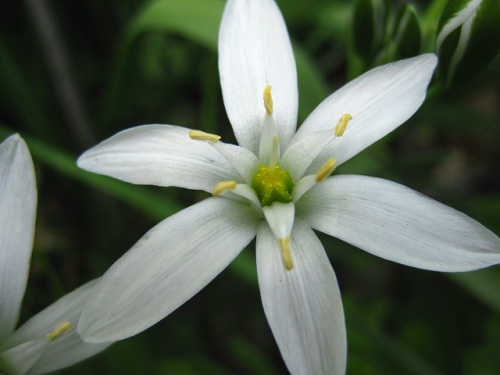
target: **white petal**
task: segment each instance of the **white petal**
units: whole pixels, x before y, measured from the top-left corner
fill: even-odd
[[[227,113],[239,144],[257,154],[262,126],[266,112],[263,100],[263,93],[267,85],[272,85],[273,115],[283,150],[295,132],[298,106],[298,94],[295,61],[285,23],[275,2],[271,0],[229,0],[226,5],[221,24],[219,35],[219,68],[224,101]]]
[[[129,251],[106,272],[84,311],[78,328],[84,339],[90,342],[102,342],[122,339],[139,333],[165,317],[189,299],[207,284],[225,268],[255,236],[258,219],[254,210],[247,205],[225,198],[209,198],[168,218],[153,228]]]
[[[308,135],[290,145],[284,153],[280,161],[281,166],[291,174],[295,181],[299,181],[303,176],[307,169],[318,156],[326,145],[334,140],[334,133],[333,129],[329,129],[330,130],[316,132]]]
[[[284,238],[289,237],[292,231],[294,220],[295,212],[295,208],[293,203],[288,203],[274,202],[272,205],[263,207],[262,209],[265,216],[267,222],[270,227],[276,238]]]
[[[174,186],[192,189],[198,189],[210,192],[217,183],[224,180],[242,180],[227,160],[220,155],[216,150],[204,141],[194,140],[189,137],[189,129],[170,125],[145,125],[125,130],[115,135],[84,153],[78,160],[79,167],[92,172],[106,175],[132,183],[165,186]]]
[[[39,374],[54,371],[74,364],[94,355],[108,347],[111,343],[99,344],[94,344],[84,343],[76,331],[77,324],[84,307],[98,280],[94,280],[64,296],[48,307],[33,317],[11,335],[7,339],[4,345],[8,347],[12,347],[34,339],[44,339],[47,343],[46,348],[40,358],[29,370],[27,374]],[[51,342],[45,337],[62,322],[70,322],[72,326],[69,330]],[[22,361],[27,360],[21,358]]]
[[[48,344],[48,340],[43,338],[41,339],[36,339],[25,342],[16,346],[0,352],[0,370],[3,375],[4,372],[9,375],[24,375],[42,355]]]
[[[349,122],[344,134],[336,138],[325,147],[308,171],[315,171],[331,156],[337,160],[338,166],[389,133],[413,115],[423,102],[429,82],[437,62],[436,56],[432,54],[426,54],[417,57],[403,60],[373,69],[347,84],[323,101],[298,130],[293,140],[293,144],[315,132],[333,129],[343,114],[349,114],[353,117]],[[301,159],[297,157],[295,162],[304,163]]]
[[[373,254],[403,264],[424,269],[442,271],[467,271],[489,266],[500,262],[500,239],[480,224],[466,215],[403,186],[392,182],[376,178],[360,176],[334,176],[313,188],[296,204],[299,214],[311,227],[341,239]]]
[[[257,264],[258,276],[265,313],[288,369],[293,374],[336,374],[340,375],[345,373],[347,344],[343,309],[340,293],[334,272],[319,240],[310,228],[297,218],[292,235],[292,247],[295,267],[287,272],[284,268],[280,255],[280,250],[273,234],[265,222],[259,226],[257,237]]]
[[[37,201],[35,176],[33,164],[27,147],[23,139],[17,134],[10,137],[0,145],[0,341],[13,331],[18,320],[19,312],[27,281],[35,227],[36,205]]]
[[[258,159],[252,152],[245,148],[235,145],[225,143],[219,141],[211,144],[224,158],[230,162],[235,170],[240,174],[247,184],[251,184],[252,177],[256,172],[258,165]]]

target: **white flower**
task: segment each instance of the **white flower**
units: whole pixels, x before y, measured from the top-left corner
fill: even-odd
[[[137,334],[165,317],[194,295],[217,275],[256,237],[258,277],[265,313],[288,368],[293,374],[342,374],[346,366],[346,336],[342,303],[335,275],[322,246],[312,229],[323,231],[379,256],[415,267],[445,271],[465,271],[487,266],[500,261],[498,238],[472,219],[400,185],[372,177],[350,176],[328,177],[336,165],[341,164],[406,121],[422,104],[437,58],[429,54],[379,67],[353,81],[326,99],[295,133],[298,99],[295,64],[285,24],[275,3],[270,0],[228,0],[223,17],[219,37],[219,66],[225,107],[240,146],[221,143],[218,136],[170,125],[146,125],[123,131],[83,154],[77,162],[83,169],[115,177],[132,183],[182,187],[210,191],[215,195],[166,219],[153,228],[129,251],[108,270],[90,298],[79,322],[79,331],[88,342],[118,340]]]
[[[96,281],[91,282],[68,294],[29,320],[19,328],[15,330],[27,281],[34,234],[36,209],[36,186],[33,165],[27,146],[19,135],[12,135],[0,145],[0,374],[12,375],[33,374],[41,374],[63,368],[89,357],[105,349],[109,344],[94,344],[84,343],[75,329],[84,305]]]

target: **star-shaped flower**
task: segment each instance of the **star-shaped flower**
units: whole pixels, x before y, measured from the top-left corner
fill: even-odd
[[[346,334],[342,304],[336,278],[322,245],[312,229],[332,235],[381,257],[419,268],[446,271],[466,271],[500,262],[499,238],[467,216],[395,183],[364,176],[330,176],[335,166],[344,162],[406,121],[421,106],[436,63],[436,56],[428,54],[379,67],[358,78],[331,95],[313,112],[296,132],[298,94],[295,63],[286,27],[279,10],[273,0],[229,0],[224,11],[219,37],[219,65],[224,103],[239,146],[223,143],[218,136],[171,125],[146,125],[123,131],[83,154],[77,162],[84,169],[134,183],[181,187],[211,192],[215,195],[166,219],[153,228],[129,251],[108,270],[92,295],[79,323],[79,331],[86,341],[95,342],[123,339],[138,333],[159,321],[189,299],[217,275],[256,237],[257,271],[265,313],[288,368],[292,374],[342,374],[346,366]]]
[[[104,350],[110,343],[92,344],[84,343],[76,331],[76,325],[90,292],[97,281],[90,282],[63,297],[15,330],[28,277],[31,253],[34,235],[37,196],[33,164],[26,143],[17,135],[12,135],[0,145],[0,374],[5,375],[41,374],[54,371],[71,365]]]

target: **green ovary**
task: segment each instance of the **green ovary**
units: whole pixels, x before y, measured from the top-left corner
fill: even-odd
[[[257,171],[252,179],[251,185],[254,190],[255,191],[262,206],[268,206],[275,202],[289,203],[292,199],[292,193],[294,186],[294,182],[289,172],[280,168],[278,163],[274,168],[263,165],[259,166]]]

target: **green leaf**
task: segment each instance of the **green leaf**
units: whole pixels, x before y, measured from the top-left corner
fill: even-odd
[[[412,6],[407,4],[399,16],[395,34],[392,39],[395,46],[395,60],[415,56],[420,53],[421,45],[421,32],[418,18],[416,13]]]
[[[264,375],[269,375],[276,374],[276,369],[274,369],[272,365],[261,350],[242,338],[238,337],[233,337],[228,344],[228,349],[232,356],[237,362],[242,364],[248,371],[248,373]]]
[[[450,274],[449,277],[454,281],[463,287],[479,300],[498,312],[500,312],[500,295],[499,291],[500,281],[500,273],[498,268],[488,268],[472,272]]]
[[[359,368],[363,360],[358,360],[357,356],[375,359],[376,362],[370,362],[372,369],[379,370],[373,373],[384,373],[383,368],[388,366],[391,373],[421,375],[440,375],[441,372],[416,353],[402,342],[394,338],[388,336],[375,324],[368,319],[368,314],[361,310],[344,295],[343,301],[346,314],[346,320],[348,323],[348,341],[350,344],[350,349],[354,355],[355,362],[351,362],[351,353],[349,354],[348,373],[351,373],[354,368]]]
[[[188,39],[215,51],[217,47],[217,38],[219,26],[225,2],[221,0],[161,0],[152,2],[145,7],[139,14],[132,24],[130,34],[132,38],[145,31],[164,31],[177,33]]]
[[[445,10],[441,19],[436,42],[436,49],[440,57],[439,70],[441,80],[448,85],[455,85],[463,83],[471,78],[491,63],[500,51],[500,2],[496,0],[483,0],[478,2],[461,0],[450,2]]]
[[[384,29],[384,11],[383,2],[378,0],[359,0],[354,4],[351,29],[351,40],[352,50],[361,58],[367,62],[371,61],[373,57],[379,48],[381,43]]]
[[[56,132],[51,131],[51,125],[56,122],[47,109],[48,105],[43,101],[44,97],[36,94],[36,84],[40,84],[40,82],[34,82],[29,80],[26,72],[23,72],[15,58],[2,38],[0,36],[0,87],[5,91],[6,95],[3,104],[15,109],[22,123],[34,133],[41,137],[54,141],[59,139]]]
[[[430,52],[435,50],[435,37],[440,19],[447,4],[448,0],[433,0],[426,9],[424,13],[420,19],[420,23],[422,31],[423,37],[423,51]]]

